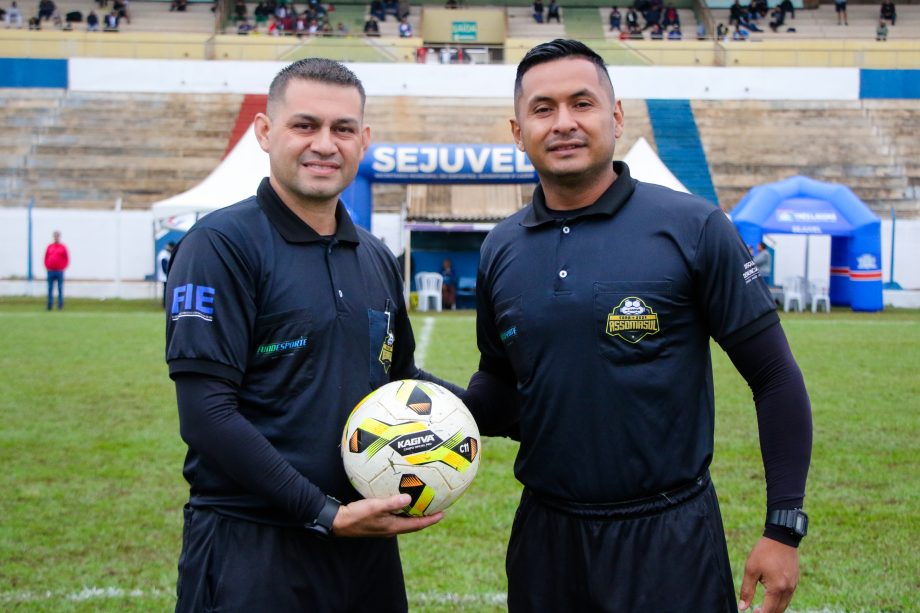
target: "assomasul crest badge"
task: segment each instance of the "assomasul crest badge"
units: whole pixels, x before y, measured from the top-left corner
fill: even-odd
[[[625,298],[614,308],[607,318],[607,324],[606,333],[634,344],[642,340],[645,336],[655,334],[660,330],[658,316],[640,297],[631,296]]]

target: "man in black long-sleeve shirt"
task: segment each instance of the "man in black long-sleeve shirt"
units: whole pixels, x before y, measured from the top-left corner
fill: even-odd
[[[409,495],[361,501],[344,473],[338,445],[349,411],[372,390],[389,381],[408,378],[437,379],[417,368],[413,362],[414,343],[396,260],[379,240],[353,224],[338,194],[353,180],[371,137],[363,122],[364,90],[356,76],[330,60],[307,59],[281,70],[270,87],[266,114],[256,116],[255,131],[261,147],[269,154],[271,171],[252,198],[213,213],[198,222],[175,249],[168,278],[166,359],[176,385],[181,434],[189,448],[183,472],[190,485],[179,568],[177,611],[406,611],[407,603],[395,534],[424,529],[442,516],[411,518],[391,514],[409,503]]]
[[[516,431],[521,443],[513,470],[525,487],[513,526],[507,556],[509,611],[738,611],[716,494],[708,474],[713,452],[714,406],[709,338],[720,343],[753,390],[767,482],[767,510],[764,533],[748,558],[741,590],[741,609],[751,605],[757,581],[765,585],[764,612],[785,611],[798,581],[798,545],[808,526],[802,509],[811,445],[811,414],[803,378],[789,350],[771,296],[745,246],[725,214],[705,200],[632,179],[624,162],[612,162],[616,140],[623,132],[623,112],[601,57],[579,42],[558,40],[532,48],[518,66],[512,132],[518,147],[528,155],[541,180],[530,205],[496,226],[483,244],[477,284],[477,337],[482,360],[464,396],[485,435]]]

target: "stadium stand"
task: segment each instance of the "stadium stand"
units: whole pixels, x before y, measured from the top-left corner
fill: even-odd
[[[198,33],[214,34],[216,16],[211,10],[211,3],[190,3],[184,12],[169,12],[169,2],[155,1],[136,1],[129,3],[130,23],[122,19],[119,24],[119,33],[124,32]],[[101,21],[103,15],[112,10],[112,3],[108,2],[106,8],[100,8],[97,3],[90,0],[61,0],[56,3],[57,9],[62,16],[73,11],[80,11],[84,21],[72,24],[74,31],[84,31],[86,16],[94,9]],[[23,0],[17,2],[25,18],[37,14],[39,0]],[[42,22],[42,30],[52,30],[56,29],[51,22]],[[99,33],[109,36],[114,33]]]
[[[692,106],[720,202],[732,208],[751,187],[797,175],[806,175],[819,180],[849,185],[868,206],[879,213],[886,213],[892,205],[898,213],[913,217],[920,213],[920,180],[916,163],[917,149],[907,136],[909,129],[920,127],[920,100],[864,100],[857,101],[693,101]]]
[[[0,116],[0,201],[9,206],[24,206],[33,197],[37,206],[79,208],[112,208],[117,198],[123,198],[123,208],[146,208],[153,202],[186,190],[200,182],[220,161],[242,99],[239,95],[87,93],[47,89],[14,89],[1,91]]]

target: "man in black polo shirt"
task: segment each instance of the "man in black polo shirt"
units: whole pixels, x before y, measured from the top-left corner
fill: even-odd
[[[179,567],[177,611],[406,611],[407,603],[395,534],[424,529],[441,517],[409,518],[391,514],[409,503],[409,496],[361,500],[345,475],[338,446],[348,412],[370,391],[391,380],[411,378],[437,379],[419,370],[413,362],[414,345],[396,260],[376,237],[354,225],[338,196],[353,178],[370,141],[369,128],[363,124],[364,90],[356,76],[336,62],[309,58],[288,66],[271,82],[266,113],[254,120],[259,145],[269,154],[271,172],[254,197],[215,212],[198,222],[176,248],[168,280],[166,357],[177,392],[181,434],[189,447],[183,474],[191,485]]]
[[[702,199],[631,179],[626,164],[611,161],[624,116],[601,57],[579,42],[557,40],[534,47],[518,65],[512,133],[518,148],[526,152],[541,178],[531,204],[496,226],[483,244],[477,287],[480,369],[471,380],[467,400],[485,435],[517,423],[521,443],[514,472],[525,487],[511,534],[507,558],[510,611],[737,611],[718,502],[708,474],[713,448],[714,408],[709,338],[721,344],[754,392],[766,476],[768,513],[764,533],[748,558],[741,590],[741,609],[751,605],[758,580],[765,586],[764,611],[784,611],[798,582],[797,546],[807,527],[802,505],[811,444],[810,406],[802,377],[786,342],[771,296],[735,229],[720,210]],[[519,417],[504,414],[496,395],[515,389]]]

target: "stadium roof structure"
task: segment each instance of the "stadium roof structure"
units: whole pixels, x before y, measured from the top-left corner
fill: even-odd
[[[749,245],[757,245],[766,234],[831,235],[830,300],[835,305],[850,305],[856,311],[877,311],[883,308],[880,220],[846,185],[822,182],[803,176],[794,176],[782,181],[756,186],[747,193],[731,212],[731,218],[742,238]]]

